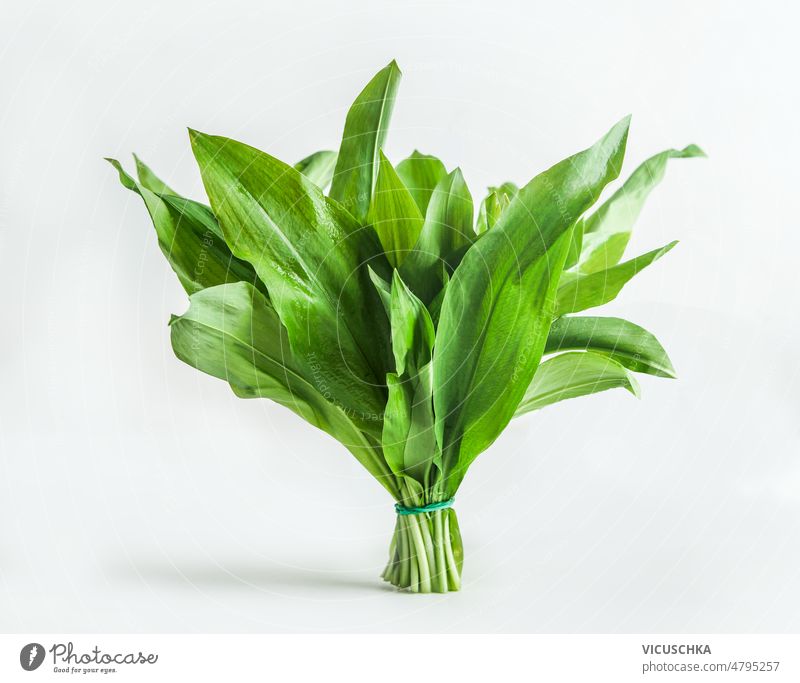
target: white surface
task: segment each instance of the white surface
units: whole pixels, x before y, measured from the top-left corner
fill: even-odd
[[[800,463],[798,459],[797,256],[800,245],[795,206],[798,150],[795,11],[790,3],[611,3],[429,4],[198,2],[19,3],[5,8],[0,33],[0,280],[4,299],[0,411],[0,629],[6,631],[788,631],[800,629]],[[677,383],[645,378],[641,403],[621,392],[568,402],[517,421],[473,466],[457,504],[466,550],[463,593],[444,596],[397,595],[379,582],[393,523],[390,500],[339,445],[276,405],[236,400],[224,384],[195,372],[172,357],[166,326],[169,314],[183,312],[187,301],[158,248],[144,209],[100,157],[138,153],[172,184],[198,197],[200,188],[184,127],[237,137],[291,161],[338,142],[347,106],[366,80],[394,56],[405,71],[387,150],[396,161],[416,147],[460,166],[477,198],[486,185],[509,179],[519,182],[590,143],[625,113],[634,113],[626,172],[652,152],[696,141],[711,158],[674,162],[638,222],[632,254],[680,238],[681,245],[633,282],[606,312],[627,316],[656,333],[669,350],[681,377]]]

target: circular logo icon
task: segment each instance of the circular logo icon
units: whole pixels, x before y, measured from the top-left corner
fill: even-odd
[[[32,671],[38,668],[43,663],[45,656],[45,651],[43,646],[38,643],[31,643],[24,646],[20,653],[20,663],[23,669],[27,671]]]

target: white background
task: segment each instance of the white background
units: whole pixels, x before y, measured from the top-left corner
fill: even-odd
[[[800,629],[800,505],[797,220],[798,154],[797,17],[791,3],[473,3],[143,2],[100,0],[87,3],[31,2],[4,6],[0,35],[0,282],[3,295],[0,371],[0,629],[7,631],[522,631],[526,632],[789,631]],[[398,595],[379,581],[394,521],[389,498],[340,445],[273,403],[236,400],[225,384],[181,364],[171,353],[166,325],[170,314],[184,312],[187,300],[159,250],[140,199],[123,189],[102,157],[138,153],[172,185],[196,197],[202,193],[184,127],[236,137],[289,161],[338,144],[347,107],[365,81],[393,57],[405,72],[387,149],[395,162],[417,147],[462,168],[475,196],[505,179],[519,182],[591,143],[626,112],[634,114],[626,172],[660,149],[697,142],[711,158],[674,161],[638,223],[631,254],[680,239],[679,247],[636,279],[604,313],[629,317],[657,334],[672,355],[680,380],[643,379],[643,401],[619,391],[565,403],[516,421],[471,470],[456,501],[466,550],[463,592],[444,596]]]

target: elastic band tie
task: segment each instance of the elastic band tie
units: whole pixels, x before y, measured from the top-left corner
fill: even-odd
[[[445,501],[432,503],[421,507],[406,507],[399,503],[394,506],[397,514],[402,516],[411,515],[416,515],[452,507],[454,503],[455,497]]]

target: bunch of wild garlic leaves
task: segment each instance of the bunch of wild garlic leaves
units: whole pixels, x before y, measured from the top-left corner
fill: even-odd
[[[698,146],[664,151],[648,159],[596,210],[586,213],[622,168],[630,119],[623,119],[595,144],[540,173],[521,189],[509,181],[489,190],[474,220],[474,201],[458,168],[449,172],[439,158],[415,152],[394,167],[382,152],[401,74],[393,61],[369,82],[349,110],[339,151],[320,151],[291,166],[255,148],[227,138],[189,131],[210,206],[179,195],[136,158],[137,179],[112,160],[123,185],[142,197],[157,232],[160,247],[190,298],[189,311],[170,320],[172,346],[180,360],[229,383],[238,397],[273,399],[340,441],[395,499],[398,516],[384,578],[399,587],[425,593],[459,590],[464,552],[452,500],[472,461],[491,444],[513,418],[559,401],[619,387],[638,394],[634,372],[674,378],[672,363],[654,335],[621,318],[573,315],[611,301],[634,275],[669,251],[674,242],[623,262],[631,230],[650,191],[662,180],[668,159],[703,156]]]

